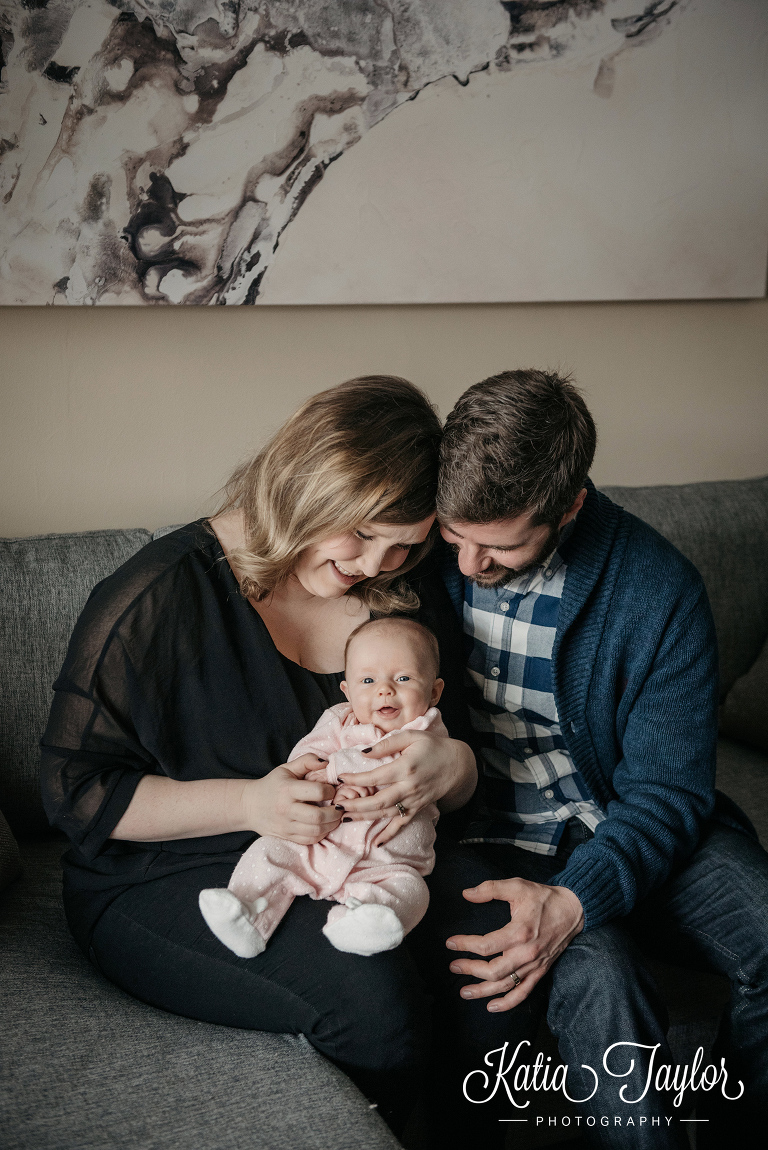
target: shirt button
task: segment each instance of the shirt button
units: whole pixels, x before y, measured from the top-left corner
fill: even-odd
[[[527,746],[523,748],[523,752],[525,755],[529,755],[533,754],[533,752],[532,748]]]
[[[492,667],[494,668],[491,668],[491,675],[494,677],[498,677],[500,674],[500,668],[496,667]]]
[[[509,609],[509,603],[507,602],[502,602],[499,607],[500,611],[504,612],[506,613]]]
[[[548,799],[552,799],[554,796],[554,792],[550,789],[549,789],[544,792],[544,797]]]

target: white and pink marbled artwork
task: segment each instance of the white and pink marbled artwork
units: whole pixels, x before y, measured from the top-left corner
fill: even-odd
[[[768,3],[749,0],[335,0],[0,0],[0,303],[41,305],[468,302],[532,300],[670,298],[763,295],[768,245],[768,85],[766,81]]]

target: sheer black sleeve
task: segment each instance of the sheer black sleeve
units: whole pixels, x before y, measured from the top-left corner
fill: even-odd
[[[159,764],[142,744],[136,729],[145,705],[136,688],[136,680],[118,634],[111,634],[103,649],[99,649],[98,626],[93,626],[94,609],[89,610],[79,624],[71,643],[69,656],[54,687],[55,695],[49,721],[42,743],[41,776],[44,802],[50,822],[63,831],[88,860],[96,856],[128,807],[140,779],[147,773],[159,773]]]
[[[260,618],[244,598],[213,534],[198,523],[146,546],[93,592],[73,633],[64,666],[54,686],[55,697],[42,745],[42,789],[49,821],[64,831],[89,864],[99,854],[128,806],[140,779],[149,772],[183,780],[225,777],[260,777],[283,761],[308,728],[307,699],[300,698]],[[324,698],[309,698],[310,727],[325,707]]]

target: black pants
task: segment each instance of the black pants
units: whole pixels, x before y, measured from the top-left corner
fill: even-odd
[[[419,1086],[429,1044],[429,1002],[407,946],[367,959],[337,951],[320,931],[328,914],[328,902],[297,898],[262,954],[252,959],[239,958],[216,939],[205,924],[198,907],[198,894],[204,887],[226,887],[232,866],[219,863],[137,885],[119,896],[99,919],[93,936],[91,958],[108,979],[144,1002],[181,1015],[222,1025],[282,1033],[300,1033],[353,1080],[395,1130],[403,1124]]]

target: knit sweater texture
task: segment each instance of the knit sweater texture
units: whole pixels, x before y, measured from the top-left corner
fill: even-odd
[[[591,485],[572,534],[560,551],[568,567],[552,654],[553,688],[560,723],[571,757],[608,817],[597,826],[593,840],[575,849],[564,869],[549,882],[572,890],[582,902],[587,930],[630,912],[638,900],[663,883],[674,867],[692,853],[714,808],[718,673],[715,629],[705,589],[697,569],[657,532],[601,494]],[[443,579],[460,618],[463,612],[464,580],[452,555],[445,554]]]

